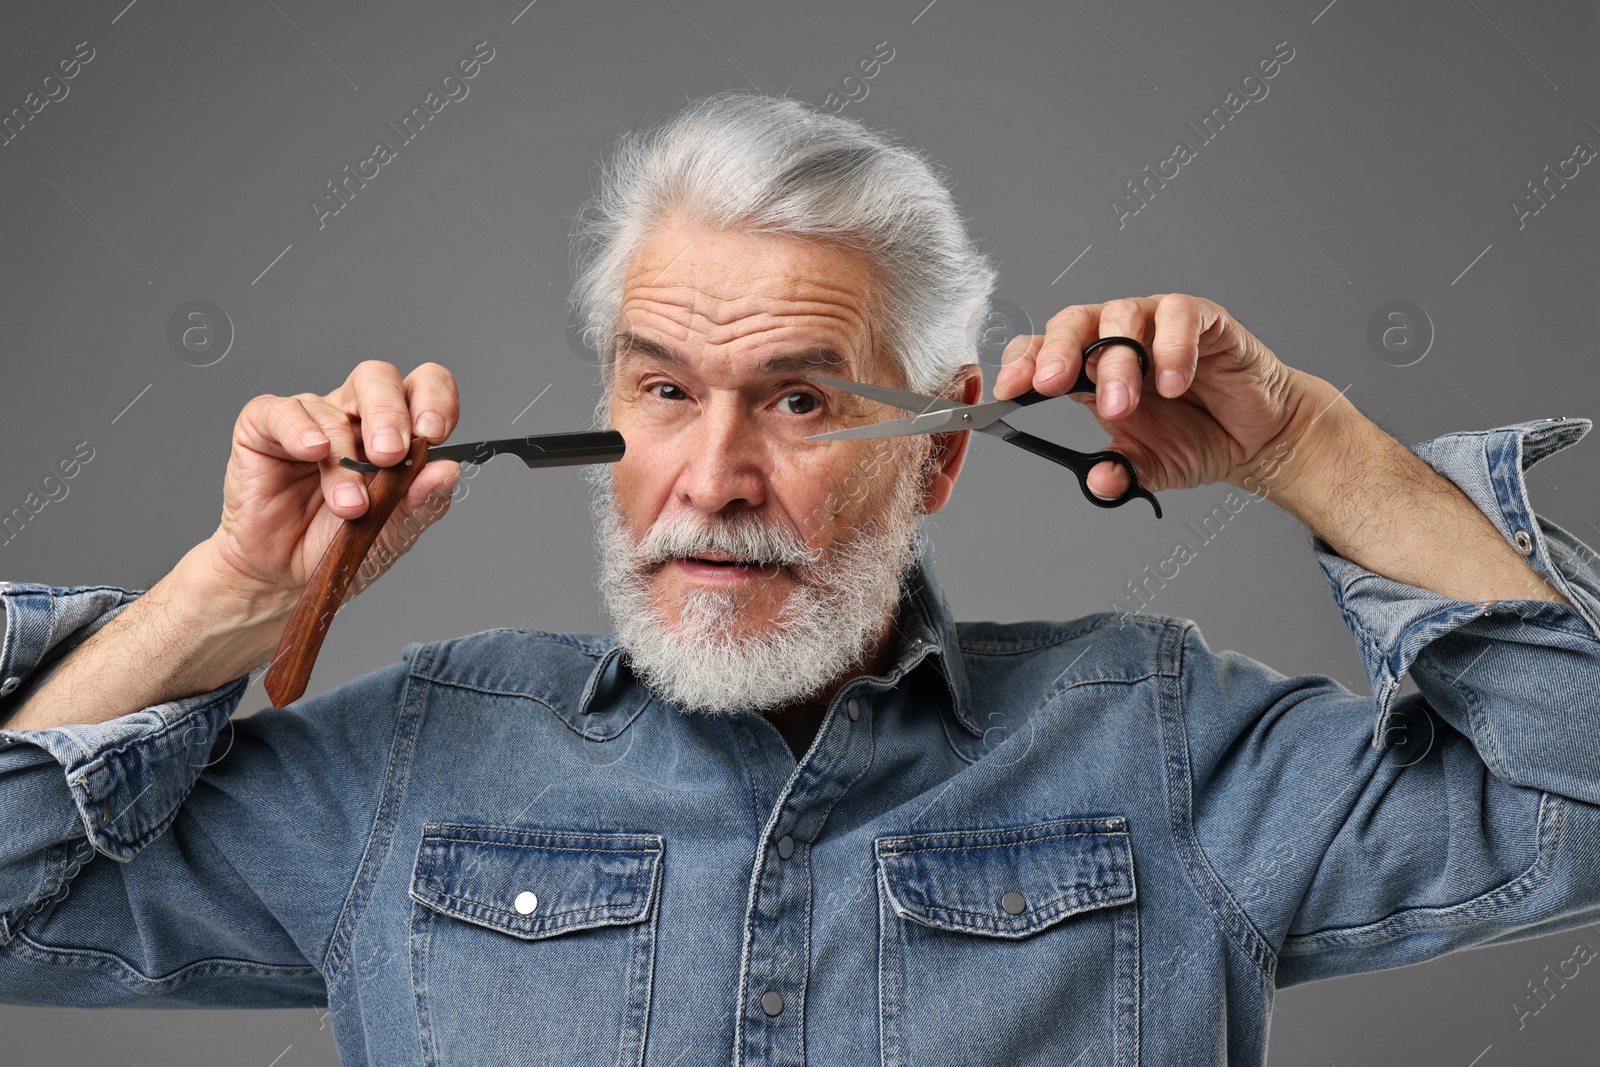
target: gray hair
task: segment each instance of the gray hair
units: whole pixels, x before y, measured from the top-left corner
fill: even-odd
[[[828,113],[789,98],[731,90],[693,101],[652,130],[624,133],[601,173],[596,193],[579,212],[573,236],[576,263],[570,307],[583,329],[583,342],[599,355],[603,383],[594,425],[606,426],[614,346],[627,267],[638,247],[665,216],[677,210],[716,227],[829,241],[862,255],[875,267],[877,328],[911,390],[935,395],[950,389],[964,367],[975,365],[978,339],[998,275],[991,261],[974,247],[948,189],[927,157],[854,120]]]

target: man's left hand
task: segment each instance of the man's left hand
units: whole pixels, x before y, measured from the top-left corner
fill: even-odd
[[[1273,442],[1292,439],[1297,420],[1313,417],[1328,401],[1310,402],[1327,391],[1312,388],[1328,384],[1287,366],[1224,309],[1210,300],[1181,294],[1160,294],[1066,308],[1049,320],[1046,334],[1016,336],[1006,347],[993,393],[996,400],[1020,395],[1030,387],[1045,395],[1060,396],[1077,378],[1084,348],[1101,337],[1124,336],[1138,338],[1150,354],[1150,375],[1142,380],[1137,352],[1125,345],[1103,347],[1089,358],[1089,374],[1097,392],[1074,394],[1113,436],[1107,448],[1125,454],[1139,472],[1140,483],[1153,492],[1225,481],[1242,486]],[[1130,484],[1122,466],[1108,461],[1097,465],[1089,476],[1090,489],[1106,499],[1121,496]]]

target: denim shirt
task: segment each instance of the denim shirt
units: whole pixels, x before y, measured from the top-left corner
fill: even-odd
[[[1157,614],[1102,612],[1067,622],[955,623],[926,552],[905,588],[893,667],[842,688],[801,760],[759,714],[686,714],[645,690],[610,636],[501,629],[404,649],[402,661],[285,708],[232,718],[249,679],[92,725],[0,734],[0,999],[27,1004],[328,1007],[344,1064],[1102,1064],[1262,1064],[1275,988],[1572,928],[1600,914],[1600,557],[1529,507],[1523,471],[1591,429],[1587,419],[1541,419],[1410,446],[1463,489],[1536,570],[1572,601],[1463,602],[1384,578],[1311,543],[1358,648],[1373,697],[1312,673],[1289,677],[1234,651],[1212,651],[1193,622]],[[137,595],[120,588],[6,584],[0,714],[9,714],[62,657]],[[1407,671],[1420,692],[1397,695]]]

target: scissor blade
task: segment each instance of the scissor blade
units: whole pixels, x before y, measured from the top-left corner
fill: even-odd
[[[967,420],[967,412],[959,406],[951,410],[935,411],[905,419],[883,421],[862,426],[808,436],[803,440],[810,441],[847,440],[882,438],[974,428]]]
[[[960,402],[940,397],[933,397],[874,384],[817,375],[806,375],[812,380],[827,384],[845,391],[920,414],[929,412],[951,410],[964,406]]]

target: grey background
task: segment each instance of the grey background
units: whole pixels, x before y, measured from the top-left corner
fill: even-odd
[[[360,359],[443,362],[458,376],[464,400],[458,440],[584,427],[598,378],[567,346],[568,231],[595,164],[618,131],[661,118],[691,96],[751,84],[820,104],[882,39],[896,52],[843,113],[895,132],[947,166],[972,229],[1003,268],[999,294],[1040,324],[1066,304],[1169,291],[1203,294],[1234,312],[1287,363],[1331,381],[1405,442],[1540,417],[1600,415],[1600,378],[1592,372],[1600,168],[1591,164],[1520,230],[1508,199],[1581,140],[1600,147],[1596,6],[1490,0],[1181,3],[757,2],[666,0],[626,4],[564,0],[326,5],[306,1],[9,3],[0,17],[0,112],[9,112],[82,39],[98,54],[0,155],[0,309],[5,325],[0,397],[0,512],[15,506],[82,440],[96,456],[0,555],[3,579],[146,588],[216,525],[232,421],[253,394],[331,390]],[[325,689],[396,659],[402,645],[503,625],[600,632],[584,489],[577,469],[537,472],[492,463],[404,563],[340,615],[311,686]],[[1600,979],[1586,970],[1519,1032],[1509,1006],[1531,979],[1600,933],[1585,930],[1284,992],[1272,1025],[1271,1064],[1496,1064],[1593,1061]],[[1109,511],[1086,505],[1069,475],[978,435],[956,497],[932,522],[940,569],[960,619],[1068,618],[1105,608],[1144,567],[1168,558],[1184,524],[1220,504],[1226,485],[1164,494],[1164,523],[1140,503]],[[1259,501],[1243,512],[1157,595],[1152,610],[1198,619],[1212,648],[1237,648],[1287,673],[1322,672],[1367,692],[1355,651],[1297,522]],[[4,1064],[336,1064],[330,1032],[320,1011],[230,1012],[0,1008]],[[320,231],[307,205],[480,41],[497,52],[470,87]],[[1225,131],[1119,231],[1107,201],[1152,163],[1283,40],[1296,55]],[[1596,544],[1592,439],[1543,462],[1529,480],[1538,513]],[[221,304],[238,333],[229,354],[208,368],[180,362],[165,342],[168,314],[191,298]],[[1370,312],[1393,298],[1420,304],[1437,331],[1427,358],[1402,368],[1378,358],[1365,341]],[[1107,436],[1075,404],[1030,411],[1021,425],[1079,448],[1099,448]],[[257,685],[243,707],[267,704]]]

